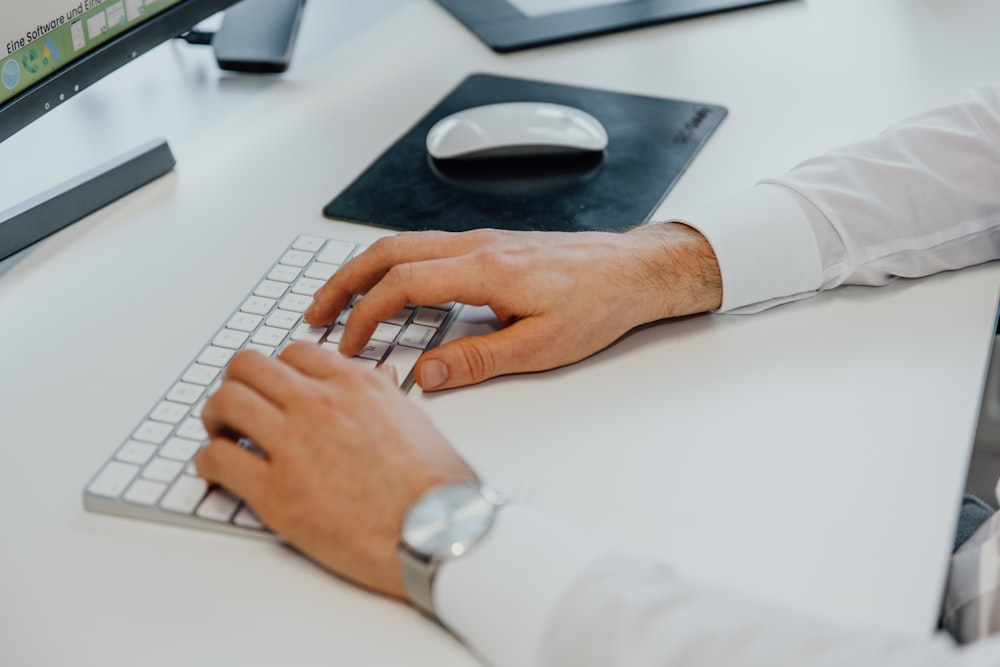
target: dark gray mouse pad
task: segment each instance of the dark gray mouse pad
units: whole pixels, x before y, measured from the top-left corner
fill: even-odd
[[[475,73],[467,78],[370,166],[323,210],[327,217],[404,230],[436,230],[457,231],[487,227],[515,230],[620,230],[647,220],[727,113],[718,105],[642,96]],[[492,103],[539,100],[581,108],[596,117],[608,131],[609,143],[603,155],[560,157],[510,158],[456,162],[437,162],[426,153],[425,136],[439,119],[466,108]]]

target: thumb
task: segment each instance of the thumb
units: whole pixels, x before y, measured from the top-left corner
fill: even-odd
[[[422,389],[426,391],[455,388],[477,383],[500,375],[549,369],[559,364],[547,352],[553,348],[548,337],[533,320],[522,320],[499,331],[487,334],[462,338],[439,346],[423,354],[417,364],[415,376]]]

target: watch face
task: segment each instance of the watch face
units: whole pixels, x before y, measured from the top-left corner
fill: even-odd
[[[438,487],[425,494],[412,506],[406,516],[402,530],[402,538],[408,547],[426,556],[447,555],[459,556],[489,529],[497,506],[485,497],[476,486],[460,483]]]

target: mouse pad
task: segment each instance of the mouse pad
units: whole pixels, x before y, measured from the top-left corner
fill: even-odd
[[[403,230],[432,230],[460,231],[486,227],[516,230],[582,231],[625,229],[647,220],[727,113],[718,105],[642,96],[483,74],[470,75],[323,209],[326,217]],[[610,138],[604,153],[563,157],[508,158],[458,162],[433,160],[426,152],[425,134],[438,120],[460,110],[486,104],[516,101],[544,101],[581,108],[596,117],[605,127]]]

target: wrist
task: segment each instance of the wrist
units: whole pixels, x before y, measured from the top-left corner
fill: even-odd
[[[636,256],[644,270],[646,298],[646,322],[662,319],[718,310],[722,304],[723,289],[719,262],[711,245],[703,235],[693,228],[678,222],[644,224],[629,230],[626,235],[636,242]]]
[[[497,491],[473,478],[452,482],[431,487],[409,506],[402,522],[397,551],[402,582],[406,597],[420,611],[437,620],[438,616],[433,600],[432,592],[437,571],[444,562],[462,556],[477,545],[491,528],[497,512],[505,501]]]

